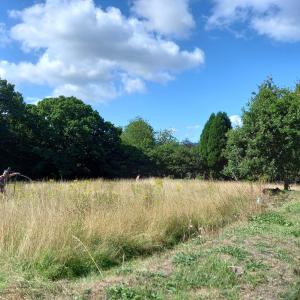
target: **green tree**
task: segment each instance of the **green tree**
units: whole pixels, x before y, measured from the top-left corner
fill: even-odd
[[[156,164],[156,171],[155,176],[171,176],[175,178],[194,178],[201,174],[203,165],[196,146],[193,147],[178,143],[172,142],[174,143],[167,143],[159,145],[152,151],[151,156],[152,160],[154,160]]]
[[[155,143],[154,131],[150,124],[141,118],[137,118],[133,120],[125,127],[125,128],[121,136],[122,142],[127,145],[133,146],[144,151],[146,151],[154,147]]]
[[[226,151],[226,156],[229,161],[228,165],[224,171],[229,175],[252,179],[265,178],[269,180],[280,180],[284,181],[285,190],[289,188],[289,182],[299,176],[300,164],[300,103],[299,86],[293,91],[286,89],[282,89],[276,86],[270,78],[259,87],[259,92],[252,98],[243,114],[243,125],[239,130],[234,130],[230,133]]]
[[[90,106],[73,97],[66,98],[61,96],[57,98],[49,98],[39,102],[36,106],[31,106],[30,109],[36,120],[35,132],[36,138],[39,142],[35,149],[42,158],[37,168],[44,175],[59,176],[64,178],[77,177],[83,177],[104,176],[107,172],[107,168],[105,148],[105,141],[110,143],[108,132],[111,130],[111,125],[107,123],[99,116],[98,112],[94,111]]]
[[[208,170],[208,144],[210,128],[215,118],[215,114],[213,112],[210,117],[208,121],[206,123],[200,137],[199,148],[200,155],[204,165],[204,177],[207,178],[208,176],[209,171]]]
[[[232,128],[231,126],[231,122],[227,114],[223,112],[219,112],[215,117],[211,124],[209,132],[209,136],[207,144],[207,163],[210,174],[212,178],[220,178],[222,174],[221,173],[224,168],[226,164],[226,159],[224,153],[226,147],[227,141],[227,135],[228,131]]]
[[[173,134],[173,131],[168,129],[164,129],[166,130],[162,130],[157,133],[155,139],[156,145],[161,145],[165,144],[176,143],[177,141]]]
[[[0,152],[1,157],[0,164],[1,171],[9,166],[16,169],[24,169],[30,162],[31,158],[28,149],[30,143],[29,138],[29,129],[26,123],[26,107],[21,94],[15,91],[15,86],[0,78],[0,137],[1,135]]]
[[[226,146],[227,140],[227,133],[231,128],[231,123],[226,113],[222,112],[217,113],[219,114],[211,114],[209,119],[205,125],[202,133],[200,138],[199,151],[205,167],[205,175],[206,179],[209,176],[215,178],[221,177],[221,172],[226,164],[226,160],[224,156],[223,152]]]

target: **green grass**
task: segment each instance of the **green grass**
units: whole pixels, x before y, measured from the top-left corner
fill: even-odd
[[[297,233],[300,228],[300,193],[290,193],[284,202],[279,202],[261,214],[256,214],[245,221],[231,225],[212,235],[191,236],[189,240],[174,247],[147,257],[141,257],[133,260],[120,262],[105,272],[103,267],[101,276],[91,261],[80,258],[80,251],[78,251],[78,260],[71,261],[65,266],[65,270],[58,269],[53,257],[45,255],[44,262],[34,268],[40,268],[40,273],[52,271],[46,278],[60,279],[57,274],[64,272],[73,272],[66,275],[73,280],[53,282],[37,280],[32,272],[31,266],[14,266],[18,268],[23,268],[27,275],[27,283],[21,291],[30,299],[58,298],[63,295],[68,299],[80,300],[97,299],[125,300],[130,299],[198,299],[228,299],[232,300],[245,299],[277,299],[298,300],[300,296],[300,262],[299,258],[300,238]],[[7,288],[8,284],[5,271],[2,277],[0,269],[0,287]],[[85,265],[94,270],[93,274],[85,273]],[[89,274],[85,278],[77,279],[79,275]],[[129,248],[127,252],[136,250]],[[10,270],[14,275],[17,271]]]
[[[290,285],[290,286],[286,292],[282,293],[280,299],[285,300],[299,300],[300,298],[300,280]]]
[[[289,299],[294,300],[299,299],[300,288],[297,277],[293,272],[296,263],[293,258],[298,252],[297,246],[298,238],[294,233],[300,213],[298,206],[298,200],[294,200],[290,203],[286,203],[280,208],[253,217],[244,225],[227,229],[212,243],[199,243],[195,240],[187,243],[175,252],[171,259],[173,270],[171,274],[165,275],[154,273],[135,274],[135,283],[129,286],[123,285],[118,285],[108,288],[107,293],[108,299],[217,299],[221,298],[228,299],[242,299],[247,288],[253,299],[267,299],[270,294],[261,295],[259,291],[263,289],[274,295],[275,299]],[[279,280],[281,267],[284,274],[285,268],[289,268],[294,281],[290,281],[290,286],[285,291],[280,287],[268,285],[271,278]],[[255,230],[255,237],[253,237],[253,226]],[[235,272],[233,268],[238,268],[239,272]],[[295,247],[290,247],[293,241]],[[134,298],[129,298],[128,294]]]
[[[216,250],[216,251],[221,253],[230,255],[235,258],[239,261],[242,261],[246,259],[249,255],[249,254],[246,250],[236,246],[223,246],[217,249]]]

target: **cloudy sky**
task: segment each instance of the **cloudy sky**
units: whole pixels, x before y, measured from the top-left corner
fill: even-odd
[[[241,110],[261,82],[271,74],[278,85],[293,86],[300,78],[300,0],[93,0],[0,0],[0,76],[15,84],[18,90],[22,92],[26,101],[32,103],[49,96],[73,95],[92,105],[105,119],[122,126],[137,115],[151,122],[155,129],[173,128],[179,139],[189,138],[194,141],[198,140],[202,128],[211,112],[225,111],[231,116],[234,123],[238,124]]]

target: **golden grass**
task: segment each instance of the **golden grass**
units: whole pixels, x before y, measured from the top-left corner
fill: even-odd
[[[13,258],[19,262],[25,263],[28,268],[32,267],[47,276],[54,279],[66,276],[77,276],[119,263],[133,256],[148,254],[174,244],[191,236],[200,235],[206,231],[216,229],[238,219],[242,219],[259,209],[256,205],[256,199],[261,193],[262,188],[260,184],[244,183],[211,182],[150,179],[137,182],[128,180],[116,181],[78,181],[62,183],[51,182],[28,184],[20,184],[15,187],[10,186],[6,198],[1,199],[0,212],[0,256]]]

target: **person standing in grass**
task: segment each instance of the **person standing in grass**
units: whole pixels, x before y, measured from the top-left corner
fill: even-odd
[[[5,187],[10,178],[14,177],[15,176],[20,175],[20,173],[14,172],[16,173],[12,173],[11,174],[10,169],[9,167],[8,169],[4,171],[2,175],[0,177],[0,193],[4,194],[5,192]]]

